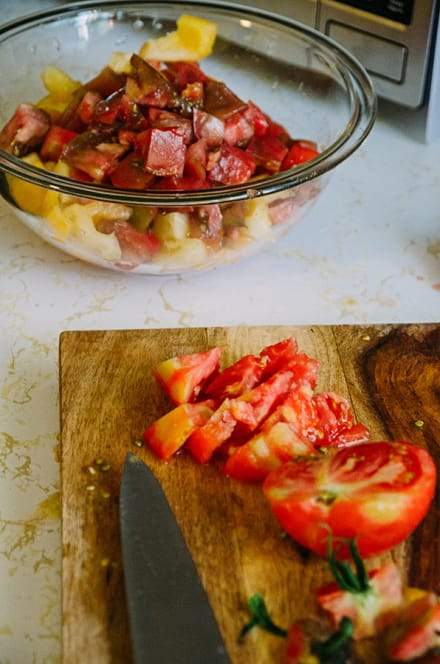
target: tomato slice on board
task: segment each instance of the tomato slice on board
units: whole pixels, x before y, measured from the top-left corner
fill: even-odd
[[[316,455],[316,450],[309,438],[309,429],[314,427],[316,415],[311,397],[310,389],[303,387],[287,397],[268,418],[262,425],[261,430],[245,444],[235,449],[227,461],[224,470],[227,475],[241,481],[250,482],[259,482],[264,480],[269,473],[295,458]]]
[[[176,404],[186,403],[195,399],[200,392],[203,382],[218,370],[221,352],[221,348],[215,347],[206,352],[177,356],[160,363],[155,370],[155,376],[171,399]]]
[[[207,401],[194,404],[186,403],[180,405],[150,425],[144,433],[144,441],[153,451],[158,457],[164,460],[168,460],[182,447],[193,431],[202,426],[206,423],[213,413],[214,401]]]
[[[363,424],[355,424],[354,415],[348,401],[344,398],[332,392],[326,392],[314,396],[313,398],[316,409],[317,417],[314,442],[318,447],[323,448],[330,446],[339,447],[344,447],[349,445],[353,445],[365,442],[369,439],[369,431]]]
[[[426,514],[434,493],[436,477],[436,468],[430,455],[426,450],[406,442],[373,442],[342,449],[325,457],[293,461],[272,473],[266,478],[263,488],[266,496],[277,519],[290,536],[302,545],[320,555],[325,555],[329,533],[336,538],[355,538],[361,555],[368,556],[388,550],[408,537]],[[342,545],[337,555],[348,556],[348,550],[346,545]]]
[[[259,355],[263,362],[265,367],[264,372],[264,377],[269,377],[281,369],[281,367],[296,356],[298,352],[298,348],[296,340],[292,337],[289,337],[279,342],[267,346],[262,349]]]
[[[401,573],[394,563],[388,563],[383,566],[368,573],[369,581],[369,588],[362,592],[351,592],[347,590],[343,590],[334,582],[317,589],[317,601],[319,606],[330,617],[333,627],[337,627],[344,616],[350,618],[354,626],[353,638],[357,640],[373,636],[384,627],[389,617],[403,602],[403,593]]]
[[[199,463],[207,463],[217,449],[231,437],[239,421],[245,423],[249,426],[255,426],[255,421],[252,406],[238,399],[233,400],[225,399],[221,405],[214,413],[205,425],[194,432],[190,437],[186,447],[193,457]]]
[[[253,388],[261,381],[263,374],[263,366],[260,358],[253,355],[247,355],[225,369],[216,376],[204,389],[204,393],[210,397],[220,401],[226,398],[235,398],[241,396],[244,392]]]
[[[423,596],[408,604],[401,612],[396,621],[387,632],[385,637],[387,657],[389,661],[406,662],[415,660],[429,664],[433,664],[437,661],[435,653],[431,651],[440,647],[440,603],[435,593],[425,593]],[[430,652],[426,659],[420,660],[418,659]]]

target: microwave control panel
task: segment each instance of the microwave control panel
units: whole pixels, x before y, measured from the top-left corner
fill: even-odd
[[[342,0],[341,4],[349,5],[363,10],[398,22],[406,25],[410,25],[412,20],[414,0]]]

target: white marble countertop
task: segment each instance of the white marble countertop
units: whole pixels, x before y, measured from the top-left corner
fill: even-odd
[[[14,217],[3,203],[0,207],[0,479],[0,664],[47,664],[60,661],[60,526],[58,512],[59,469],[57,460],[58,430],[58,382],[57,367],[58,337],[61,330],[212,325],[410,322],[440,321],[440,144],[427,146],[417,140],[421,118],[382,103],[379,121],[369,140],[354,157],[337,169],[332,181],[308,216],[283,241],[244,263],[192,277],[145,277],[107,272],[79,262],[45,244]],[[54,3],[31,0],[0,8],[0,21]]]

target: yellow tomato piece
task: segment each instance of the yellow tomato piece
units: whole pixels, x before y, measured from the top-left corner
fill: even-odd
[[[132,70],[132,67],[130,63],[130,60],[133,54],[119,51],[116,51],[112,53],[108,66],[116,73],[119,74],[130,74]]]
[[[195,16],[185,14],[180,16],[177,22],[177,31],[183,46],[198,53],[200,58],[209,56],[212,52],[216,38],[217,32],[217,27],[214,22]]]
[[[63,101],[55,98],[53,95],[49,94],[44,97],[37,102],[36,106],[47,112],[53,117],[58,117],[67,107],[70,101]]]
[[[68,165],[64,162],[60,160],[56,163],[56,164],[53,170],[54,173],[61,176],[66,178],[70,177],[70,169]]]
[[[174,31],[165,36],[154,39],[147,42],[140,48],[139,55],[146,60],[157,60],[166,62],[181,61],[197,61],[208,56],[212,53],[217,31],[216,24],[205,19],[189,15],[182,15],[177,21],[177,31]]]
[[[14,176],[7,175],[10,192],[19,208],[26,212],[37,215],[40,215],[46,190],[39,186],[32,184]],[[23,157],[23,161],[44,170],[44,166],[37,153],[31,153]]]
[[[69,234],[70,230],[70,224],[69,220],[63,212],[58,204],[57,204],[47,210],[43,215],[48,221],[55,232],[58,239],[62,241],[66,239]],[[55,193],[54,191],[49,193]]]
[[[53,66],[48,66],[42,73],[42,78],[44,85],[51,96],[55,99],[61,101],[69,101],[72,95],[77,89],[81,87],[81,83],[73,79],[61,69]]]

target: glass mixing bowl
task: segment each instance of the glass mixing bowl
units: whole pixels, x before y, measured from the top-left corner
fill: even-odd
[[[124,2],[108,0],[67,5],[19,19],[0,28],[0,60],[2,64],[2,86],[0,100],[0,121],[2,126],[10,117],[19,103],[37,101],[45,94],[40,75],[45,66],[56,65],[81,82],[90,79],[107,64],[113,51],[137,52],[142,42],[174,31],[176,19],[183,13],[201,16],[215,22],[218,27],[218,35],[213,54],[201,63],[206,74],[223,81],[244,100],[251,99],[294,137],[315,141],[321,151],[317,158],[286,171],[239,185],[196,191],[174,192],[129,190],[74,180],[40,168],[0,149],[0,189],[3,197],[22,221],[48,242],[73,256],[107,268],[146,274],[162,274],[204,269],[240,259],[275,239],[305,214],[327,181],[326,175],[359,147],[372,128],[376,113],[376,100],[370,80],[361,65],[346,51],[331,40],[311,28],[266,12],[229,3],[201,1]],[[128,251],[120,238],[106,227],[105,219],[143,220],[144,229],[155,217],[178,214],[180,237],[162,238],[160,249],[147,258],[135,249]],[[28,203],[37,195],[43,196],[48,189],[56,193],[62,216],[57,222],[49,215],[44,216]],[[213,245],[205,235],[204,218],[212,213],[218,214],[219,207],[222,214],[223,238]],[[22,195],[14,197],[18,180],[31,184],[19,187]],[[67,207],[76,209],[75,215],[63,215]]]

